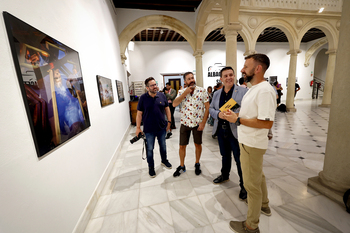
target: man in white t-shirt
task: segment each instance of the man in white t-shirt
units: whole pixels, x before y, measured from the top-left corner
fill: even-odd
[[[264,80],[264,75],[270,64],[269,58],[264,54],[254,54],[246,57],[244,66],[241,72],[246,76],[247,80],[252,86],[242,99],[242,106],[239,115],[231,111],[225,113],[225,119],[231,122],[235,122],[238,127],[238,140],[240,144],[241,157],[240,157],[244,183],[244,186],[248,194],[247,202],[248,206],[247,220],[242,222],[234,221],[230,221],[230,228],[235,232],[252,232],[256,233],[260,232],[258,226],[259,222],[260,212],[268,216],[272,215],[269,206],[269,202],[265,177],[262,170],[263,166],[263,157],[268,147],[268,139],[267,135],[269,130],[272,126],[275,115],[276,105],[276,95],[274,90],[270,84]]]

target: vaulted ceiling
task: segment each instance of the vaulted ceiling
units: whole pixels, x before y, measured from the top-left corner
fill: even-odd
[[[112,0],[116,8],[138,9],[145,10],[173,11],[184,12],[195,12],[202,0],[150,0],[146,1],[138,0]],[[132,41],[157,41],[162,42],[166,41],[171,42],[176,42],[187,41],[184,37],[178,33],[168,28],[155,27],[146,29],[133,36]],[[286,35],[280,29],[273,27],[268,27],[260,35],[257,42],[288,42]],[[316,28],[311,28],[304,36],[301,42],[308,42],[325,36],[325,34],[320,30]],[[214,41],[225,42],[225,36],[221,32],[222,28],[218,28],[214,30],[206,37],[205,41],[211,42]],[[236,40],[239,42],[243,42],[242,36],[238,35]]]

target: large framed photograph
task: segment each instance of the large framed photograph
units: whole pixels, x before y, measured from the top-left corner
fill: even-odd
[[[40,158],[49,152],[89,127],[90,123],[86,97],[78,52],[60,42],[8,13],[4,12],[3,14],[15,67],[23,99],[38,157]]]
[[[97,82],[99,93],[101,105],[103,107],[114,103],[114,97],[113,92],[112,83],[111,79],[106,78],[99,75],[97,75]]]
[[[118,99],[119,103],[124,101],[125,100],[124,96],[123,87],[123,83],[120,81],[116,80],[116,84],[117,88]]]

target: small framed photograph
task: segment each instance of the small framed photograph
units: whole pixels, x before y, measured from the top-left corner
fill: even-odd
[[[116,80],[116,84],[117,88],[118,99],[119,103],[123,102],[125,100],[124,96],[123,87],[123,83],[120,81]]]
[[[111,79],[106,78],[99,75],[97,75],[97,82],[100,99],[101,105],[103,107],[114,103],[114,97],[113,92],[112,83]]]

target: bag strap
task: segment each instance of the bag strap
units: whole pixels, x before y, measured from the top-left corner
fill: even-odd
[[[348,190],[344,193],[343,200],[346,207],[346,210],[349,214],[350,212],[350,202],[349,198],[350,194],[350,189]]]
[[[142,152],[142,158],[144,161],[147,157],[147,143],[146,138],[142,139],[144,140]],[[144,153],[145,149],[146,147],[146,153]],[[146,157],[144,157],[144,154],[146,154]]]

